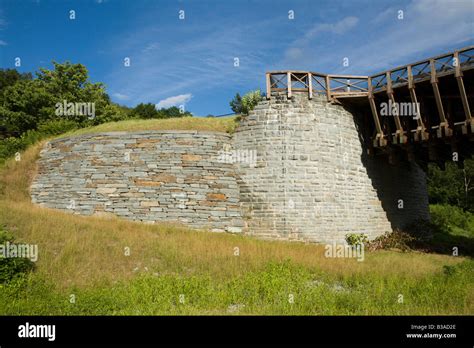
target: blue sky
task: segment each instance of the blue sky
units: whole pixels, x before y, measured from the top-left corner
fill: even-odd
[[[21,57],[20,71],[36,71],[40,67],[51,67],[51,61],[82,63],[89,69],[91,82],[104,82],[113,101],[130,106],[143,102],[151,102],[160,106],[183,105],[195,115],[221,114],[230,113],[229,102],[236,93],[264,87],[264,72],[271,70],[310,70],[325,73],[371,74],[399,65],[474,44],[474,0],[334,0],[330,1],[310,0],[220,0],[129,0],[79,0],[71,1],[49,0],[0,0],[0,68],[14,68],[15,57]],[[124,57],[130,57],[130,67],[124,66]],[[185,20],[179,19],[179,10],[184,10]],[[70,20],[70,10],[74,10],[76,19]],[[349,58],[349,66],[343,66],[344,57]],[[239,59],[239,67],[234,66],[235,57]],[[399,19],[399,10],[403,10],[403,19]],[[289,19],[289,11],[293,11],[294,19]]]

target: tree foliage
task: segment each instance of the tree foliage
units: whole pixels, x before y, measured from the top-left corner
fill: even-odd
[[[111,105],[110,99],[106,92],[103,84],[88,82],[88,73],[86,67],[81,64],[74,64],[67,62],[61,64],[53,61],[54,70],[50,70],[42,68],[37,73],[37,78],[33,79],[28,75],[2,71],[1,78],[3,88],[0,91],[1,98],[0,113],[0,128],[4,136],[19,136],[29,130],[37,129],[39,125],[47,122],[66,118],[83,126],[89,125],[90,118],[86,115],[65,116],[56,114],[56,103],[94,103],[95,109],[95,116],[101,117],[107,111],[107,107]]]
[[[474,212],[474,159],[469,159],[464,161],[464,168],[462,169],[453,163],[447,163],[445,170],[442,170],[433,164],[430,164],[428,168],[428,191],[430,199],[430,203],[437,204],[447,204],[457,206],[469,211]]]
[[[258,90],[251,91],[246,93],[242,98],[238,92],[230,103],[231,109],[237,114],[241,114],[248,115],[249,112],[254,109],[254,108],[263,98],[261,91],[257,89]]]
[[[155,119],[172,118],[179,117],[192,116],[191,112],[185,111],[182,112],[179,108],[175,106],[168,108],[162,108],[157,110],[155,105],[151,103],[144,104],[142,103],[136,106],[131,112],[132,117],[148,119]]]

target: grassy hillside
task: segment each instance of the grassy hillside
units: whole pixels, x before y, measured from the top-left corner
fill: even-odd
[[[152,130],[186,130],[209,131],[216,131],[232,133],[237,125],[235,121],[236,117],[231,117],[215,118],[211,117],[207,118],[201,117],[183,117],[181,118],[159,119],[151,119],[147,120],[143,119],[135,119],[123,121],[106,123],[92,127],[84,128],[67,133],[62,136],[117,131],[129,131]]]
[[[28,188],[36,169],[35,161],[38,157],[41,143],[25,151],[20,162],[9,161],[0,172],[0,226],[14,233],[17,242],[38,244],[39,256],[34,272],[6,285],[0,285],[0,315],[36,314],[97,315],[114,314],[296,314],[339,315],[438,314],[474,314],[474,260],[466,258],[415,252],[383,251],[366,253],[363,263],[352,259],[333,259],[324,257],[324,246],[312,244],[262,241],[235,235],[193,231],[180,226],[168,224],[147,225],[112,218],[84,217],[34,206],[30,202]],[[92,131],[137,130],[143,125],[152,127],[153,121],[128,121],[95,127]],[[223,127],[232,121],[222,119]]]

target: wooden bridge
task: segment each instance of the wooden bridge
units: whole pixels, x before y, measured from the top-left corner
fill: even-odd
[[[369,153],[387,155],[391,163],[396,162],[402,157],[420,162],[436,161],[441,164],[448,160],[457,160],[461,166],[463,158],[470,157],[474,152],[474,120],[470,111],[474,106],[474,46],[470,46],[455,51],[402,66],[370,76],[335,75],[304,71],[273,71],[266,74],[267,99],[274,92],[286,91],[289,99],[296,92],[306,92],[311,100],[317,94],[326,96],[330,103],[340,103],[363,115],[363,127],[361,131],[368,146]]]

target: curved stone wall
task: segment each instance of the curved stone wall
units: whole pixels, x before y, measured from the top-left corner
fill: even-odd
[[[429,219],[425,173],[416,164],[402,163],[392,167],[384,159],[368,157],[357,128],[357,117],[340,105],[330,104],[322,97],[316,96],[310,101],[305,93],[295,93],[290,100],[283,94],[272,95],[270,100],[262,101],[249,116],[243,118],[233,137],[225,133],[178,131],[119,132],[78,136],[51,141],[43,150],[39,162],[39,172],[31,187],[32,201],[41,205],[86,215],[111,213],[127,219],[151,222],[158,221],[176,221],[192,227],[218,231],[241,232],[261,238],[325,242],[343,242],[347,233],[364,233],[373,238],[395,228],[401,228],[419,218]]]
[[[161,221],[169,221],[182,223],[192,227],[221,231],[240,232],[243,224],[240,216],[239,191],[233,165],[222,160],[222,151],[230,146],[231,137],[224,133],[185,131],[149,131],[145,132],[118,132],[87,135],[50,141],[42,151],[38,166],[38,173],[31,187],[32,202],[48,207],[70,211],[76,214],[90,215],[111,213],[123,218],[148,222]]]
[[[257,160],[255,168],[243,162],[237,163],[243,215],[246,222],[245,232],[264,238],[275,239],[290,239],[322,242],[343,241],[347,233],[364,233],[372,238],[398,227],[402,227],[419,218],[429,218],[425,173],[415,164],[390,165],[383,159],[369,158],[360,139],[354,115],[341,106],[327,103],[325,98],[316,96],[310,101],[305,93],[295,93],[289,101],[284,93],[272,95],[270,100],[261,102],[249,116],[244,118],[234,137],[234,146],[241,151],[257,151]]]

